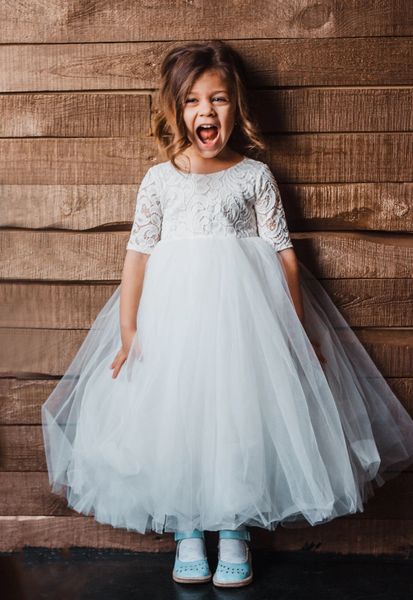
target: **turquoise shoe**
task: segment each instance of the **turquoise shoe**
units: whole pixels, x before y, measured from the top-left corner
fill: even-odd
[[[249,584],[253,578],[251,551],[247,543],[245,543],[246,555],[245,562],[237,563],[228,562],[221,560],[219,549],[218,552],[218,562],[216,570],[213,577],[213,585],[220,587],[240,587]],[[219,530],[219,539],[241,539],[250,541],[250,532],[247,529],[243,530]]]
[[[174,538],[177,543],[174,567],[172,575],[175,582],[182,583],[203,583],[211,580],[212,576],[207,558],[193,561],[181,561],[179,558],[180,541],[188,538],[201,538],[205,540],[203,531],[195,530],[191,531],[178,531],[174,533]]]

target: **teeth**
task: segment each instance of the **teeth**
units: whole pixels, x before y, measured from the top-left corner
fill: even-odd
[[[203,125],[198,126],[200,127],[207,128],[211,128],[216,127],[215,125],[207,124]]]

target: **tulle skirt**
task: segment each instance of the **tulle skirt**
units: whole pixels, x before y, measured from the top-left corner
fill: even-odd
[[[101,522],[143,533],[198,529],[205,530],[233,529],[243,524],[265,528],[311,526],[363,510],[363,505],[385,481],[413,463],[413,421],[319,282],[299,260],[301,286],[306,322],[304,329],[293,306],[281,259],[261,237],[206,237],[159,241],[148,259],[137,317],[137,329],[128,358],[115,380],[109,367],[120,347],[119,308],[120,285],[99,313],[68,369],[42,407],[43,433],[51,491],[65,496],[70,507]],[[318,360],[310,340],[317,340],[327,363]]]

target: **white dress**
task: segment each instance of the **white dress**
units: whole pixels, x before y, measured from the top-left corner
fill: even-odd
[[[127,248],[149,254],[137,317],[137,331],[127,360],[115,380],[109,367],[121,345],[119,322],[119,286],[103,307],[70,366],[42,407],[43,432],[50,484],[54,493],[64,494],[70,507],[81,513],[94,515],[97,521],[139,532],[234,528],[242,524],[270,529],[279,526],[311,526],[360,510],[377,488],[413,462],[413,421],[319,282],[299,260],[306,324],[304,329],[295,311],[278,251],[293,247],[276,181],[267,164],[245,156],[240,163],[211,174],[183,174],[167,160],[148,169],[139,187],[135,217]],[[327,363],[321,365],[309,340],[317,339]]]

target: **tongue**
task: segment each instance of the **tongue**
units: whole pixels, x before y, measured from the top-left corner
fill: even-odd
[[[217,134],[217,128],[213,127],[214,128],[209,128],[207,129],[201,128],[198,130],[199,134],[199,137],[203,140],[201,141],[205,142],[209,141],[215,138]]]

